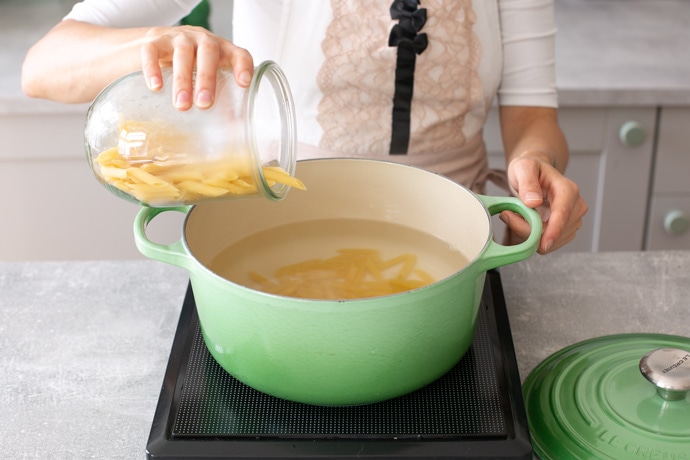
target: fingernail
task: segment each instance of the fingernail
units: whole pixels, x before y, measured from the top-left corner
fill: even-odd
[[[188,92],[186,91],[180,91],[177,95],[175,102],[176,109],[177,108],[188,108],[190,105],[190,97]]]
[[[238,78],[238,82],[243,86],[249,86],[252,78],[250,73],[248,71],[244,71],[239,74]]]
[[[547,239],[549,240],[546,240],[543,247],[543,251],[545,252],[549,250],[552,246],[554,242],[552,239]]]
[[[204,109],[210,107],[212,104],[212,97],[210,91],[206,90],[201,90],[197,95],[196,99],[196,103],[197,107]]]
[[[536,192],[527,192],[525,196],[525,202],[536,201],[541,201],[542,199],[542,195]]]
[[[162,82],[160,78],[154,76],[150,78],[149,83],[149,89],[153,91],[159,90],[162,86]]]

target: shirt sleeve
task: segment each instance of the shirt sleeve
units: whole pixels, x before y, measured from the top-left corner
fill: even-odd
[[[503,56],[503,65],[501,85],[498,90],[498,101],[500,105],[557,107],[558,103],[555,76],[555,35],[556,31],[553,0],[499,0],[499,6],[502,34]]]
[[[76,4],[64,19],[71,19],[90,23],[95,25],[118,28],[160,26],[170,26],[175,24],[190,13],[201,0],[85,0]]]

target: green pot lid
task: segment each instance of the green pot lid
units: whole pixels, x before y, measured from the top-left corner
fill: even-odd
[[[657,334],[624,334],[601,337],[577,343],[553,354],[541,363],[530,373],[523,386],[527,415],[535,453],[543,460],[592,459],[638,459],[690,460],[690,338]]]

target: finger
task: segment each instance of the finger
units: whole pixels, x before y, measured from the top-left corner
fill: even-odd
[[[205,109],[210,108],[213,104],[216,91],[217,77],[217,72],[220,59],[220,47],[217,42],[210,40],[203,40],[198,46],[196,60],[195,95],[194,98],[196,106],[201,109]]]
[[[563,209],[552,208],[550,219],[544,226],[542,237],[542,241],[540,245],[541,249],[545,252],[552,250],[555,243],[563,239],[565,235],[564,229],[565,230],[569,212],[564,212]]]
[[[567,219],[567,223],[563,229],[559,231],[558,238],[553,240],[553,244],[551,246],[545,247],[543,253],[555,251],[571,241],[576,237],[577,233],[583,224],[583,218],[587,212],[588,208],[584,200],[579,195]],[[550,222],[546,227],[544,232],[548,236],[544,239],[548,238],[553,229],[549,228]]]
[[[560,233],[560,237],[552,242],[542,238],[538,252],[540,254],[546,254],[557,250],[569,243],[576,237],[577,231],[579,228],[579,226],[573,226]]]
[[[250,85],[254,71],[254,66],[253,59],[250,53],[246,50],[229,43],[227,43],[223,50],[224,55],[228,56],[229,64],[232,67],[234,76],[237,83],[240,87],[247,87]]]
[[[499,217],[506,225],[517,239],[524,241],[531,235],[531,226],[522,216],[512,211],[502,211],[499,215]]]
[[[568,179],[563,178],[560,180],[548,180],[548,199],[551,211],[548,222],[544,229],[543,238],[543,251],[549,251],[556,242],[562,240],[565,235],[569,235],[568,229],[576,225],[579,229],[580,221],[582,216],[575,212],[575,207],[580,201],[584,202],[579,195],[579,191],[577,185]]]
[[[514,159],[510,166],[510,175],[513,183],[512,185],[521,200],[528,207],[534,208],[542,204],[544,198],[541,185],[539,181],[540,175],[540,167],[541,163],[536,161],[531,161],[527,159]]]
[[[518,241],[526,241],[531,234],[532,230],[528,222],[520,215],[511,211],[504,211],[500,213],[499,217],[510,229],[510,230]],[[536,251],[540,254],[545,254],[554,250],[571,240],[571,238],[561,244],[555,245],[554,242],[547,241],[544,237],[544,233],[543,232]],[[544,224],[544,229],[548,228],[548,224]]]
[[[174,106],[179,110],[184,111],[192,107],[193,83],[193,73],[195,61],[195,45],[192,40],[185,36],[177,36],[173,43],[174,47],[172,63],[173,63],[173,84],[172,88],[173,102]]]
[[[159,61],[160,55],[158,48],[154,43],[148,42],[143,45],[141,49],[141,58],[143,75],[148,88],[153,91],[157,91],[161,89],[163,84],[162,81],[162,74]]]

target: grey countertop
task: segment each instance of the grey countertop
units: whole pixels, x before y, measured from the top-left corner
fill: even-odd
[[[557,77],[561,106],[566,107],[590,106],[690,106],[690,26],[690,3],[686,0],[556,0],[556,17],[558,32],[556,45]],[[85,111],[85,105],[67,105],[38,100],[32,100],[22,95],[20,83],[21,64],[27,49],[65,15],[75,0],[3,0],[0,4],[0,35],[3,45],[0,56],[0,114],[23,114]]]
[[[144,452],[188,278],[186,271],[154,261],[93,262],[0,263],[0,363],[0,407],[4,408],[0,423],[0,458],[144,458]],[[618,333],[649,332],[689,336],[690,251],[660,252],[558,253],[533,258],[500,269],[521,376],[523,380],[535,365],[556,350],[584,339]]]

